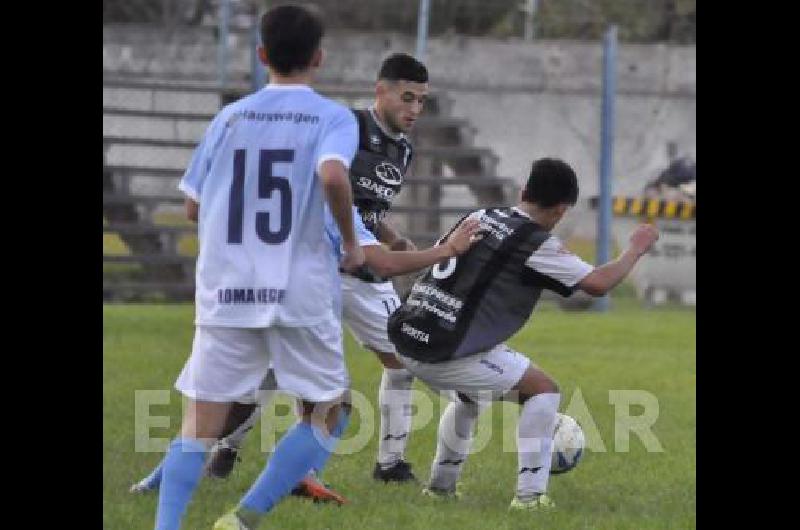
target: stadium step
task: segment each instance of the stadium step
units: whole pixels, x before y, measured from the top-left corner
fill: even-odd
[[[125,165],[158,168],[185,169],[196,145],[196,141],[182,140],[172,140],[149,138],[134,138],[119,136],[103,136],[105,160],[106,165]],[[414,162],[427,158],[434,164],[446,164],[458,166],[468,166],[478,172],[493,174],[498,160],[497,156],[490,149],[475,147],[450,146],[448,147],[420,147],[415,150]]]
[[[194,283],[159,281],[107,281],[104,277],[103,288],[103,297],[105,301],[114,302],[161,301],[187,302],[194,299]]]
[[[488,175],[472,177],[420,176],[411,175],[403,179],[403,185],[427,185],[431,186],[446,185],[491,186],[497,185],[518,186],[516,180],[509,177],[499,177]],[[146,167],[131,165],[105,165],[104,170],[113,175],[132,177],[150,177],[168,180],[175,180],[175,185],[183,175],[185,168],[180,169],[157,167]]]
[[[112,223],[103,225],[103,233],[110,233],[147,234],[153,233],[158,234],[164,233],[182,235],[185,234],[196,234],[197,230],[196,225],[165,225],[137,223]]]
[[[103,84],[103,108],[114,109],[136,110],[146,112],[184,113],[215,115],[222,106],[237,100],[251,92],[250,88],[227,87],[223,90],[215,82],[142,82],[141,78],[126,79],[121,77],[113,78],[105,77]],[[365,109],[374,102],[374,87],[318,84],[313,86],[317,92],[347,105]],[[453,101],[443,92],[434,91],[430,94],[426,103],[426,117],[420,118],[421,122],[428,116],[447,116]]]
[[[116,204],[141,204],[151,206],[167,203],[170,204],[181,205],[185,203],[185,198],[179,195],[138,195],[118,193],[103,193],[103,205]]]
[[[104,263],[131,263],[154,264],[167,264],[194,265],[197,256],[191,256],[176,254],[157,253],[159,254],[114,255],[104,254],[103,259]]]
[[[214,115],[199,111],[171,111],[105,106],[103,110],[103,132],[104,136],[137,139],[148,139],[174,141],[198,142]],[[415,142],[424,145],[434,144],[448,146],[469,145],[475,132],[462,120],[433,116],[425,118],[420,118],[415,126]]]

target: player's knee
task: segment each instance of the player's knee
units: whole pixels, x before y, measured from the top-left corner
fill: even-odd
[[[342,396],[340,404],[341,409],[347,414],[350,415],[353,407],[352,404],[352,397],[349,389],[344,392]]]
[[[548,377],[547,380],[546,389],[543,393],[560,393],[560,389],[557,383],[553,380]]]
[[[221,437],[225,437],[231,434],[249,419],[256,409],[256,404],[234,403],[231,407],[228,414],[225,425],[221,434]]]
[[[394,353],[383,352],[373,348],[370,348],[376,355],[385,368],[394,369],[402,369],[406,367],[402,364]]]
[[[517,391],[519,403],[523,403],[532,397],[540,394],[549,393],[560,393],[560,389],[556,382],[545,373],[535,369],[529,368],[514,389]]]

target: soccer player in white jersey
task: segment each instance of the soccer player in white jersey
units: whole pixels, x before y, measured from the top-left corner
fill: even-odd
[[[495,399],[513,400],[521,405],[517,439],[518,455],[517,489],[510,508],[535,510],[555,506],[546,493],[551,461],[552,441],[560,395],[557,384],[525,356],[502,344],[527,322],[544,288],[568,296],[577,288],[595,296],[602,296],[620,282],[659,237],[653,225],[639,225],[630,238],[630,246],[616,260],[595,268],[565,249],[551,231],[578,198],[578,183],[575,173],[563,160],[545,159],[535,161],[518,205],[514,207],[489,208],[472,213],[467,219],[479,219],[485,237],[461,256],[436,265],[414,284],[409,297],[389,319],[389,335],[398,350],[398,357],[411,372],[435,390],[449,391],[453,399],[440,419],[437,449],[426,494],[451,497],[456,494],[456,484],[469,451],[472,435],[479,413]]]
[[[413,150],[408,135],[421,113],[428,94],[428,72],[424,64],[408,54],[394,53],[383,60],[377,76],[374,105],[367,109],[352,110],[359,125],[359,145],[349,172],[357,215],[374,238],[394,250],[416,250],[414,244],[395,230],[386,218],[394,197],[399,193],[413,157]],[[380,424],[377,456],[373,471],[374,479],[386,482],[403,482],[415,479],[410,464],[403,459],[411,428],[411,406],[413,375],[396,359],[394,346],[387,338],[386,325],[388,316],[401,302],[387,274],[375,273],[376,267],[371,272],[343,273],[341,278],[343,319],[357,341],[366,349],[375,353],[383,368],[378,393]],[[208,474],[222,479],[230,473],[247,429],[254,425],[261,411],[255,408],[248,419],[245,405],[237,405],[225,432],[233,432],[216,445],[209,456]]]
[[[469,220],[463,223],[438,245],[422,251],[392,251],[384,247],[364,225],[359,216],[355,214],[355,228],[358,244],[364,249],[366,273],[376,273],[388,277],[415,271],[439,262],[459,256],[466,251],[482,237],[478,234],[479,224],[478,220]],[[270,491],[266,489],[252,489],[245,500],[250,504],[242,504],[236,509],[224,515],[214,526],[214,530],[248,530],[253,528],[258,519],[251,516],[250,506],[270,505]],[[330,240],[332,252],[338,257],[342,257],[345,249],[344,240],[339,229],[332,216],[327,215],[326,234]],[[347,423],[349,414],[349,405],[340,408],[336,425],[332,429],[331,438],[338,439]],[[311,467],[317,473],[321,472],[327,461],[328,452],[313,460]],[[342,502],[342,497],[334,493],[325,493],[333,499]],[[341,304],[342,300],[337,300],[336,305]],[[281,389],[279,381],[276,386]]]
[[[241,503],[236,519],[251,528],[305,476],[316,461],[326,458],[337,441],[332,435],[349,383],[342,351],[341,327],[333,309],[334,265],[324,230],[324,204],[326,199],[341,231],[345,250],[341,268],[351,271],[363,265],[364,255],[353,230],[352,199],[347,170],[357,147],[357,124],[348,108],[318,95],[308,85],[322,59],[320,43],[324,29],[319,18],[303,7],[281,6],[269,10],[261,19],[262,43],[258,56],[269,69],[271,83],[259,91],[225,107],[210,123],[179,186],[187,196],[187,209],[197,211],[199,246],[196,279],[196,327],[192,352],[175,384],[188,400],[179,437],[172,442],[165,457],[156,518],[156,530],[176,530],[202,474],[206,450],[220,435],[232,402],[254,400],[271,364],[278,386],[303,401],[303,417],[278,442],[268,463]]]
[[[425,250],[392,251],[380,243],[371,231],[367,229],[354,207],[354,227],[358,245],[363,248],[365,257],[364,265],[359,272],[363,274],[376,274],[387,278],[420,270],[435,263],[460,255],[480,239],[478,220],[463,222],[445,242]],[[329,489],[318,481],[316,476],[321,472],[327,460],[323,459],[314,465],[310,473],[292,490],[294,494],[311,498],[317,501],[333,501],[341,504],[345,502],[344,497]],[[245,407],[246,403],[236,403],[229,414],[225,429],[234,431],[218,442],[217,446],[233,442],[238,447],[244,436],[254,425],[258,415],[251,415]],[[326,208],[325,231],[335,263],[342,261],[344,245],[342,236],[330,209]],[[163,473],[163,460],[148,476],[131,487],[133,493],[144,493],[159,489]],[[267,403],[279,389],[274,372],[270,368],[259,389],[261,403]],[[345,405],[332,435],[339,438],[349,419],[349,406]],[[342,293],[334,288],[335,312],[342,319]],[[236,410],[247,410],[245,414],[232,418]],[[338,281],[339,273],[334,269],[331,274]]]
[[[360,343],[377,354],[384,367],[379,393],[381,428],[374,477],[384,481],[402,481],[414,479],[410,466],[403,459],[410,424],[411,376],[394,356],[394,347],[386,335],[386,322],[389,312],[400,304],[389,277],[418,269],[428,264],[409,269],[407,263],[413,264],[414,253],[400,254],[384,251],[377,242],[385,243],[390,249],[412,251],[416,249],[412,242],[398,234],[384,217],[393,197],[399,192],[412,158],[412,147],[407,136],[422,109],[427,93],[427,70],[423,64],[407,54],[395,53],[383,60],[377,77],[375,103],[367,110],[353,110],[359,124],[359,147],[350,169],[350,179],[353,187],[357,230],[363,230],[360,242],[365,248],[368,267],[354,274],[342,273],[343,319]],[[231,471],[246,433],[256,425],[261,410],[254,404],[236,403],[231,409],[221,439],[210,451],[206,470],[211,477],[226,478]],[[303,479],[293,492],[320,500],[344,501],[342,497],[320,484],[311,475]],[[148,476],[132,486],[131,492],[146,492],[159,488],[162,465],[158,465]],[[267,377],[261,388],[265,403],[277,389],[274,377]],[[329,234],[338,233],[330,217]]]

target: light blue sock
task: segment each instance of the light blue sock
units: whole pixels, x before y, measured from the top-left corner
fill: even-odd
[[[151,472],[147,477],[140,481],[144,489],[151,490],[158,489],[161,483],[163,474],[163,469],[165,458],[163,458],[158,464]]]
[[[205,457],[206,447],[199,440],[184,438],[178,438],[171,443],[163,462],[162,481],[159,494],[159,500],[156,518],[156,530],[179,530],[181,519],[195,489],[201,478]]]
[[[350,412],[343,407],[339,409],[339,413],[337,421],[327,441],[324,445],[325,451],[320,452],[316,461],[313,462],[312,467],[318,475],[320,475],[335,447],[349,423]]]
[[[321,453],[329,453],[332,447],[326,448],[331,442],[330,438],[309,423],[302,421],[296,424],[283,436],[276,446],[273,454],[264,470],[241,501],[239,506],[249,512],[262,515],[272,509],[277,502],[289,493],[309,471],[314,463],[321,461]]]

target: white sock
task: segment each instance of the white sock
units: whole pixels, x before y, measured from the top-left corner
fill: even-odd
[[[269,403],[275,395],[277,391],[277,384],[273,371],[269,371],[259,390],[259,402],[249,417],[229,435],[217,442],[221,446],[225,447],[240,448],[245,436],[256,424],[260,416],[263,405]]]
[[[254,409],[250,416],[238,427],[231,434],[224,438],[220,439],[217,443],[221,446],[225,446],[239,449],[245,436],[256,424],[261,413],[262,405],[258,404]]]
[[[545,493],[549,477],[553,439],[558,407],[560,400],[560,393],[542,393],[529,398],[522,407],[518,425],[518,474],[517,497],[529,497],[538,493]]]
[[[377,461],[383,469],[387,469],[404,458],[404,454],[411,428],[411,405],[412,397],[411,388],[414,378],[408,370],[384,368],[378,396],[379,405],[381,413],[380,438],[378,444],[378,452]]]
[[[481,412],[488,407],[490,403],[467,403],[457,400],[449,403],[441,417],[438,430],[436,454],[432,463],[431,470],[430,487],[453,492],[470,449],[476,422]]]

